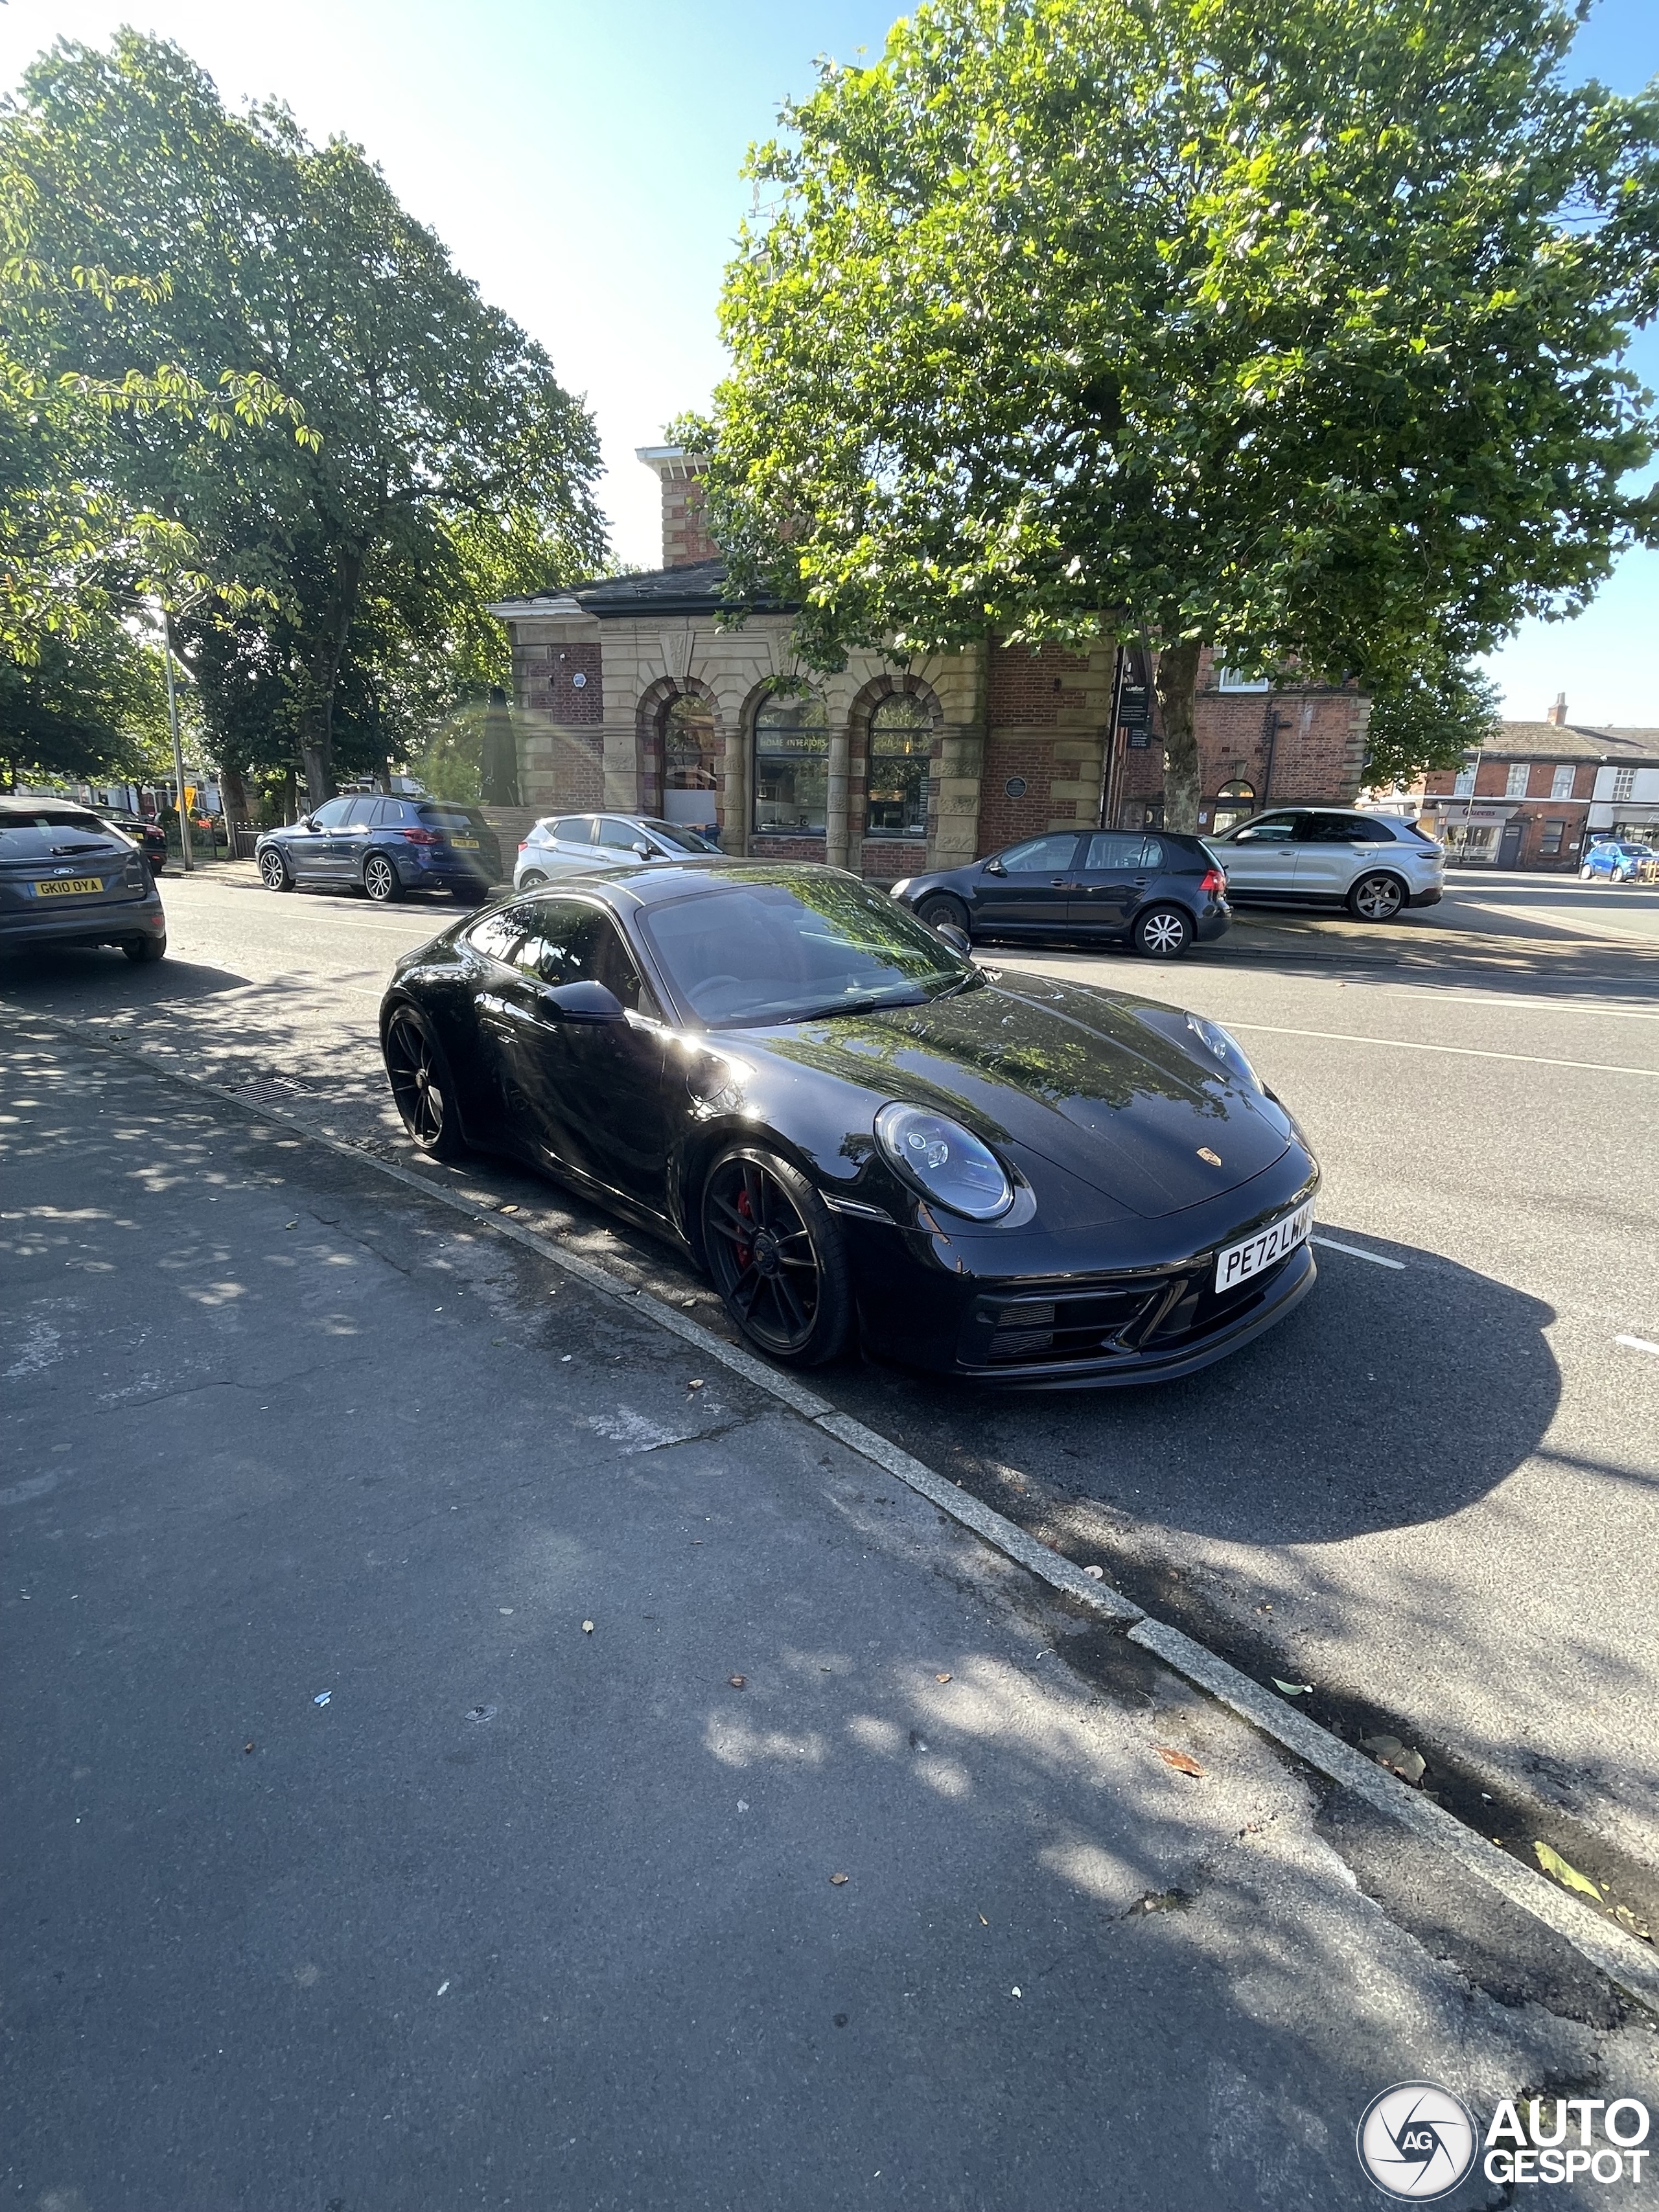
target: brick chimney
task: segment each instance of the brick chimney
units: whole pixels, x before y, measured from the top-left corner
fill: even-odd
[[[662,515],[662,566],[666,570],[716,559],[720,551],[707,531],[700,479],[702,464],[697,456],[687,454],[683,447],[669,446],[636,448],[637,458],[658,475],[661,486]]]
[[[1547,719],[1551,726],[1560,727],[1565,724],[1567,710],[1566,696],[1564,691],[1559,695],[1548,711]]]

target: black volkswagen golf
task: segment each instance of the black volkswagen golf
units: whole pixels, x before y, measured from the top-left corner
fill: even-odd
[[[903,879],[891,885],[891,895],[934,927],[947,921],[976,940],[1127,941],[1148,957],[1172,958],[1224,934],[1231,922],[1224,872],[1199,837],[1172,832],[1102,830],[1045,832],[959,868]]]
[[[476,1145],[508,1152],[681,1243],[712,1276],[738,1326],[760,1351],[793,1365],[830,1360],[857,1335],[872,1353],[916,1367],[1030,1385],[1139,1382],[1188,1372],[1236,1349],[1281,1318],[1314,1282],[1309,1239],[1318,1170],[1301,1133],[1224,1029],[1175,1008],[1093,987],[983,969],[861,880],[823,866],[714,860],[616,871],[495,905],[400,958],[380,1009],[383,1051],[393,1096],[414,1142],[441,1158]]]

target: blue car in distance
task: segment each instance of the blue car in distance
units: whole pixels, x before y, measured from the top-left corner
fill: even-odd
[[[1601,879],[1617,884],[1632,881],[1640,872],[1642,862],[1659,860],[1659,854],[1649,845],[1616,838],[1604,839],[1592,844],[1585,854],[1578,873],[1583,880]]]
[[[498,839],[479,808],[462,803],[411,798],[352,794],[332,799],[299,822],[265,832],[257,842],[255,856],[262,881],[269,890],[285,892],[307,883],[360,889],[375,903],[386,903],[414,890],[448,890],[461,897],[483,897],[503,875]]]

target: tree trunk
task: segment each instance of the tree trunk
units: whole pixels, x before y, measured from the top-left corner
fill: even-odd
[[[312,700],[300,737],[310,810],[313,811],[334,793],[331,754],[333,708],[342,663],[361,586],[363,562],[361,554],[342,552],[310,656]]]
[[[240,768],[227,762],[221,764],[220,772],[221,793],[227,824],[247,823],[252,818],[246,785]]]
[[[1195,641],[1182,639],[1164,647],[1158,655],[1155,680],[1163,724],[1164,757],[1164,823],[1172,831],[1195,833],[1201,780],[1194,726],[1194,702],[1200,645]]]

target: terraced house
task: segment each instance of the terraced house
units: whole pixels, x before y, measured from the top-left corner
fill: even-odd
[[[1559,871],[1577,869],[1586,845],[1599,835],[1651,842],[1659,832],[1659,728],[1575,724],[1569,720],[1565,696],[1561,694],[1541,722],[1505,721],[1458,770],[1431,771],[1425,779],[1421,826],[1441,836],[1451,857],[1468,865]]]
[[[860,653],[836,676],[807,680],[793,659],[788,607],[751,604],[738,628],[726,627],[725,568],[703,524],[696,462],[676,447],[640,449],[662,484],[663,568],[493,606],[512,635],[519,798],[536,815],[615,810],[706,826],[731,854],[829,860],[879,882],[963,862],[1048,829],[1158,827],[1162,821],[1162,751],[1146,656],[1104,643],[1078,650],[988,645],[898,665],[876,653]],[[1361,786],[1368,702],[1351,688],[1273,689],[1206,667],[1196,715],[1204,788],[1199,827],[1218,831],[1273,801],[1352,804]]]

